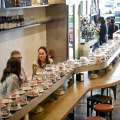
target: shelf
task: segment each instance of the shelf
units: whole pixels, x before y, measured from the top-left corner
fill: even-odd
[[[56,21],[63,20],[65,18],[61,18],[57,19],[53,19],[46,21],[35,24],[31,25],[23,26],[24,27],[14,28],[9,30],[1,31],[0,34],[8,32],[10,32],[14,31],[28,28],[33,27],[39,26],[40,25],[45,24]]]
[[[50,6],[50,4],[48,4],[44,5],[32,6],[21,7],[17,7],[7,8],[0,8],[0,10],[17,10],[22,9],[31,8],[44,7]]]
[[[37,23],[39,24],[30,25],[17,28],[14,28],[9,30],[1,31],[0,34],[8,32],[10,32],[23,29],[33,27],[38,26],[42,24],[46,24],[44,23]]]

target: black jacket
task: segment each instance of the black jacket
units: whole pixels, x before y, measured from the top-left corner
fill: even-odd
[[[101,24],[99,35],[100,46],[101,45],[103,44],[101,43],[106,43],[107,42],[106,38],[107,30],[106,24]]]
[[[110,25],[109,28],[109,32],[108,36],[109,34],[108,39],[113,39],[113,33],[117,31],[118,30],[118,26],[114,25]]]

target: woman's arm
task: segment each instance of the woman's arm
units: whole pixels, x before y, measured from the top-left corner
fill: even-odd
[[[50,57],[49,60],[50,64],[54,64],[54,62]]]
[[[8,96],[12,93],[18,88],[19,88],[19,80],[17,76],[18,75],[13,75],[9,77],[8,80],[7,92],[7,96]]]

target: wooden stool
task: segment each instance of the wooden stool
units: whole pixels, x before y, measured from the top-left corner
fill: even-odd
[[[105,118],[98,116],[90,116],[92,117],[88,117],[83,120],[107,120]]]
[[[95,95],[94,95],[90,97],[87,98],[87,117],[89,117],[89,110],[91,107],[91,115],[92,113],[93,107],[95,104],[102,103],[107,103],[112,104],[112,97],[98,94],[97,94]]]
[[[103,117],[106,117],[107,115],[107,119],[109,116],[110,120],[112,120],[112,117],[113,105],[107,104],[95,104],[97,105],[93,105],[95,106],[93,107],[96,112],[97,117],[99,115]]]

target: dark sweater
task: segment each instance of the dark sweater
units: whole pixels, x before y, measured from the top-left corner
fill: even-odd
[[[100,31],[99,35],[100,45],[102,45],[102,43],[106,43],[107,42],[106,39],[107,29],[105,24],[101,24]]]

